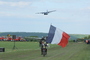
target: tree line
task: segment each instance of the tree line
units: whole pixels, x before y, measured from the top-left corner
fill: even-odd
[[[84,39],[90,39],[90,35],[86,36],[88,37],[84,37]]]

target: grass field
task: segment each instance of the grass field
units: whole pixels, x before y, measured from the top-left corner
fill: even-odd
[[[16,42],[16,49],[13,50],[13,47],[14,43],[12,42],[2,42],[1,40],[0,45],[0,47],[4,47],[5,48],[5,52],[0,52],[0,60],[89,60],[90,58],[90,45],[89,44],[85,44],[84,42],[75,43],[77,42],[69,42],[67,46],[64,48],[63,48],[60,46],[53,44],[55,45],[51,45],[51,43],[49,48],[48,46],[48,54],[44,57],[42,56],[40,52],[40,48],[38,42]]]

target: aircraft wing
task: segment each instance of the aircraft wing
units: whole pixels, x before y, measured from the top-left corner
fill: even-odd
[[[38,14],[44,14],[46,12],[38,12],[40,13],[35,13]]]
[[[57,10],[52,10],[52,11],[40,12],[35,14],[41,14],[48,15],[48,13],[55,12]]]
[[[51,10],[53,11],[48,11],[48,13],[57,11],[55,10]]]

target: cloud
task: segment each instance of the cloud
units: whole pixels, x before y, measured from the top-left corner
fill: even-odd
[[[20,17],[27,18],[36,18],[34,16],[27,14],[23,14],[11,12],[12,13],[8,12],[0,12],[0,18],[1,16],[4,17],[2,16],[7,17],[15,17],[22,18]]]
[[[83,8],[80,10],[90,10],[90,6],[88,7]]]
[[[26,2],[22,1],[16,2],[10,2],[0,1],[0,5],[7,5],[12,6],[16,7],[14,6],[19,7],[24,7],[29,5],[33,2]]]
[[[79,1],[77,0],[40,0],[44,2],[47,1],[53,2],[56,3],[74,3]]]

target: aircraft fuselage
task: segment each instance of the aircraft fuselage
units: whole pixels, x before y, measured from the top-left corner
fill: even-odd
[[[44,15],[48,15],[48,13],[44,13]]]

